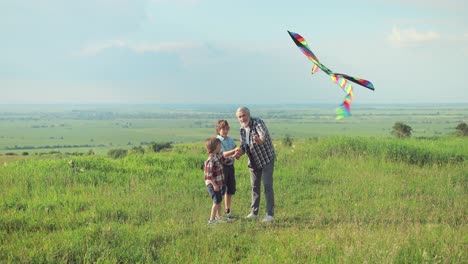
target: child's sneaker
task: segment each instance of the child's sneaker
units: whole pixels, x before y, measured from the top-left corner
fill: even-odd
[[[218,222],[216,223],[225,223],[228,221],[223,217],[216,217],[216,219],[214,219]]]
[[[208,221],[208,225],[215,225],[217,224],[226,223],[226,221],[220,218],[215,218],[217,219],[211,220]]]
[[[229,213],[225,215],[226,218],[230,220],[234,220],[238,218],[234,215],[235,214]]]

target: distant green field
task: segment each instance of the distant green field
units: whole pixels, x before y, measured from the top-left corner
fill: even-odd
[[[199,142],[213,134],[216,121],[220,119],[227,119],[231,125],[231,136],[237,140],[239,125],[235,118],[236,106],[203,105],[149,106],[93,106],[89,105],[63,106],[46,105],[42,106],[5,106],[0,106],[0,153],[15,153],[20,154],[26,152],[30,154],[52,151],[71,152],[86,152],[91,149],[97,153],[105,153],[112,148],[130,148],[152,142],[165,142],[182,143]],[[274,139],[280,139],[286,136],[301,139],[329,136],[348,136],[389,137],[394,122],[404,122],[413,128],[413,137],[447,136],[453,133],[457,124],[468,121],[468,107],[463,105],[425,105],[377,106],[355,107],[352,117],[338,121],[334,119],[334,106],[276,105],[255,105],[250,107],[253,115],[265,120]]]

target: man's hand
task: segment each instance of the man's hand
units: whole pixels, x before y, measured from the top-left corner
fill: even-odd
[[[244,152],[241,148],[237,148],[235,149],[235,153],[234,155],[236,159],[239,159],[241,155],[242,156],[244,153]]]
[[[253,139],[256,144],[262,144],[264,141],[264,137],[262,133],[258,133],[260,134],[255,134],[253,135]]]

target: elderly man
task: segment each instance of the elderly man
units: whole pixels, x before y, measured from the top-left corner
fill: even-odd
[[[249,161],[248,164],[250,171],[250,178],[252,191],[251,202],[251,213],[245,218],[250,219],[255,219],[258,217],[260,201],[260,189],[261,181],[263,180],[266,202],[266,215],[262,222],[271,222],[274,218],[274,197],[273,182],[274,162],[276,154],[267,128],[264,122],[259,118],[250,117],[250,110],[246,107],[239,107],[236,112],[237,118],[241,125],[240,132],[240,147],[235,155],[238,157],[246,153]]]

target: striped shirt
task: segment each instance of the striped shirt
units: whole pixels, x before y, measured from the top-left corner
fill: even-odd
[[[222,156],[222,153],[214,154],[210,154],[208,158],[205,162],[204,164],[205,184],[207,185],[210,183],[209,180],[213,181],[215,183],[220,186],[224,185],[224,179],[223,168],[222,161],[223,163],[226,159],[226,158]]]
[[[241,149],[248,155],[249,159],[249,168],[260,169],[264,167],[264,166],[274,160],[276,156],[274,148],[267,128],[265,124],[262,119],[258,118],[252,118],[251,116],[250,121],[249,129],[250,127],[250,133],[247,133],[246,129],[242,127],[240,129],[240,133]],[[254,134],[263,135],[265,141],[261,144],[254,143],[253,136]]]

